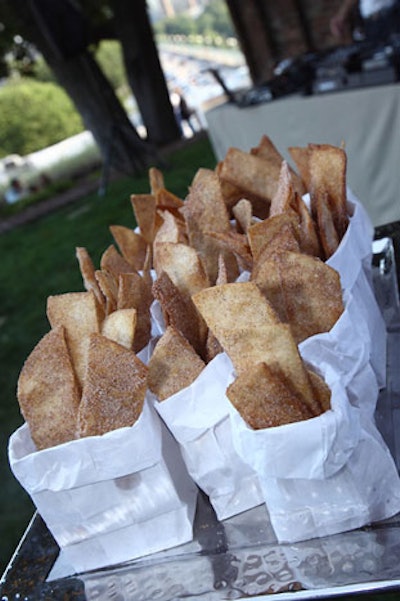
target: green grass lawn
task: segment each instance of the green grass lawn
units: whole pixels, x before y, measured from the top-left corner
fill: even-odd
[[[45,313],[47,297],[52,294],[84,290],[75,253],[75,246],[86,246],[97,268],[101,254],[113,241],[109,228],[112,224],[134,227],[135,223],[129,194],[149,192],[148,176],[144,175],[136,178],[124,178],[110,183],[104,197],[94,193],[69,206],[38,221],[18,228],[0,236],[0,408],[0,480],[2,484],[2,494],[0,498],[0,572],[4,570],[34,510],[30,500],[10,471],[7,456],[8,439],[12,432],[23,423],[15,394],[18,376],[24,361],[34,346],[49,327]],[[216,161],[208,140],[202,139],[170,155],[163,171],[167,188],[179,196],[184,197],[198,166],[214,168]]]

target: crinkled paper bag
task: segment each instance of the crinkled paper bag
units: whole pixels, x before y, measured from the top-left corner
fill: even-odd
[[[354,196],[350,190],[347,190],[348,200],[347,204],[349,216],[349,223],[346,231],[335,253],[327,260],[327,264],[337,270],[341,276],[342,285],[344,289],[351,289],[358,275],[360,266],[368,272],[371,273],[372,246],[374,235],[374,228],[365,209],[359,200]]]
[[[359,305],[359,320],[363,319],[368,328],[370,351],[370,363],[376,375],[379,387],[383,388],[386,383],[386,325],[374,292],[372,276],[372,258],[374,229],[364,208],[358,199],[348,189],[348,207],[350,218],[348,228],[335,253],[327,260],[327,264],[334,268],[340,275],[341,283],[343,291],[350,291]]]
[[[205,368],[193,384],[162,402],[155,401],[156,409],[180,445],[183,457],[191,477],[208,496],[218,518],[222,520],[261,504],[263,499],[257,476],[251,467],[238,456],[232,444],[231,425],[229,417],[229,407],[230,403],[225,394],[226,389],[232,379],[233,366],[226,353],[219,353]]]
[[[351,403],[359,408],[372,418],[375,411],[379,388],[377,377],[370,360],[371,356],[371,342],[370,331],[364,319],[360,317],[360,303],[348,290],[344,295],[344,311],[330,331],[317,334],[306,339],[299,344],[299,351],[304,361],[313,365],[323,372],[330,366],[338,375]]]
[[[300,422],[257,431],[250,429],[235,410],[231,409],[233,440],[238,453],[249,462],[258,474],[272,526],[279,542],[295,542],[334,534],[357,528],[392,516],[400,510],[400,482],[395,464],[386,446],[371,420],[350,404],[337,373],[327,365],[324,376],[332,392],[331,409],[320,416]]]
[[[12,471],[31,498],[63,552],[65,560],[77,573],[122,562],[182,544],[191,540],[193,535],[192,527],[197,495],[197,489],[187,473],[177,445],[149,403],[145,402],[141,416],[133,426],[112,431],[102,436],[94,436],[72,441],[52,448],[36,451],[26,423],[11,436],[9,444],[9,458]]]

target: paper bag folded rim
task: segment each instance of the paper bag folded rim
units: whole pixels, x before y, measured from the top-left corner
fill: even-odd
[[[256,474],[237,454],[233,447],[229,414],[230,401],[225,394],[226,389],[234,377],[232,364],[226,353],[219,353],[205,368],[192,385],[161,402],[154,400],[156,409],[180,445],[184,460],[191,477],[208,496],[218,518],[223,520],[264,503]]]
[[[150,408],[146,402],[138,421],[131,427],[117,429],[100,436],[85,437],[43,450],[37,451],[30,436],[29,426],[25,423],[11,435],[9,443],[9,459],[11,468],[15,476],[30,494],[44,490],[54,491],[86,485],[94,482],[119,477],[146,469],[159,461],[161,454],[160,424],[149,416]],[[143,445],[142,440],[152,440],[152,445]],[[105,444],[107,444],[107,461],[104,454]]]
[[[324,479],[339,471],[346,463],[358,444],[361,430],[359,409],[350,404],[339,374],[327,364],[319,372],[331,389],[331,409],[318,416],[307,420],[259,430],[251,429],[232,405],[230,409],[233,443],[240,457],[250,465],[262,480],[266,481],[270,478],[281,478]]]
[[[9,454],[11,469],[32,499],[37,509],[76,572],[112,565],[189,542],[193,536],[193,525],[198,489],[189,476],[177,444],[148,401],[146,400],[141,416],[134,426],[113,431],[102,436],[88,437],[41,451],[35,451],[27,425],[22,426],[10,439]]]

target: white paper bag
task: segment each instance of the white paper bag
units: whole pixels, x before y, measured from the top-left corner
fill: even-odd
[[[302,422],[261,430],[252,430],[232,406],[231,411],[233,442],[238,452],[257,472],[274,531],[279,542],[294,542],[333,534],[356,528],[392,516],[400,510],[400,480],[393,460],[387,448],[371,420],[356,407],[350,405],[337,373],[327,365],[324,377],[332,391],[331,409],[320,416]]]
[[[229,357],[224,353],[219,353],[205,368],[193,384],[162,402],[155,401],[155,407],[180,445],[183,458],[191,477],[208,496],[218,518],[222,520],[263,503],[263,499],[257,477],[252,468],[238,456],[232,444],[231,425],[229,417],[230,402],[226,397],[225,392],[233,377],[233,368]]]
[[[370,363],[375,373],[380,389],[386,385],[386,326],[374,293],[372,277],[372,259],[374,230],[367,213],[357,198],[348,189],[348,208],[350,216],[348,228],[335,253],[327,260],[327,264],[334,268],[340,275],[342,290],[351,292],[359,306],[359,313],[358,320],[363,319],[368,328],[370,351]]]
[[[344,295],[345,310],[330,331],[318,334],[308,338],[299,344],[299,352],[304,360],[318,368],[321,372],[325,372],[328,366],[335,370],[348,396],[350,403],[357,406],[372,419],[376,406],[379,390],[379,386],[376,374],[371,364],[371,338],[368,326],[364,318],[360,314],[360,303],[348,290]],[[386,347],[380,350],[386,356]]]
[[[188,475],[176,443],[147,401],[138,420],[131,428],[121,428],[100,436],[88,437],[36,452],[26,423],[11,436],[9,444],[9,458],[12,471],[31,497],[38,510],[63,552],[65,560],[78,572],[114,564],[182,544],[192,539],[192,526],[198,490]]]

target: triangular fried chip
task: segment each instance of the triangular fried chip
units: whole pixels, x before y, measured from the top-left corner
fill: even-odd
[[[184,206],[184,201],[170,191],[164,188],[160,188],[155,195],[157,208],[161,207],[167,209],[179,209]]]
[[[79,265],[80,271],[82,276],[84,287],[88,291],[92,289],[101,307],[105,310],[106,306],[106,302],[103,294],[99,286],[95,276],[95,268],[92,260],[86,248],[82,247],[76,247],[76,255]]]
[[[252,201],[253,197],[256,197],[263,202],[266,210],[268,213],[271,201],[277,190],[280,171],[280,164],[243,151],[237,148],[231,147],[227,152],[222,163],[219,173],[219,177],[242,190],[242,195]]]
[[[138,359],[134,352],[99,334],[90,336],[90,343],[88,351],[88,366],[78,414],[78,428],[77,432],[79,437],[102,435],[108,432],[119,428],[132,426],[138,419],[142,411],[147,385],[147,379],[148,369],[143,362]]]
[[[334,269],[316,257],[299,253],[285,252],[273,257],[279,267],[287,319],[291,327],[293,335],[297,343],[313,335],[331,330],[343,312],[344,308],[340,278],[339,273]]]
[[[214,239],[218,244],[220,248],[220,254],[225,249],[234,255],[242,270],[246,270],[250,271],[252,268],[253,260],[247,238],[245,235],[231,230],[232,231],[222,232],[211,231],[205,232],[206,235]],[[226,254],[225,259],[226,261]]]
[[[270,211],[269,215],[272,216],[290,211],[295,209],[296,205],[295,197],[296,193],[290,170],[287,161],[282,161],[278,184],[276,192],[271,201]]]
[[[129,273],[135,270],[133,267],[118,251],[114,245],[109,245],[102,255],[100,261],[100,269],[109,272],[117,277],[121,273]]]
[[[281,228],[272,236],[262,248],[257,258],[253,265],[251,279],[258,282],[258,280],[263,281],[260,277],[260,272],[265,274],[268,278],[268,275],[265,270],[264,263],[278,253],[286,251],[300,252],[300,246],[297,238],[294,232],[294,229],[290,223],[283,223]]]
[[[266,363],[273,371],[282,373],[286,384],[298,398],[308,406],[313,415],[317,415],[321,412],[319,404],[314,400],[308,375],[291,332],[290,327],[286,324],[279,323],[270,325],[261,324],[256,327],[252,324],[241,328],[232,328],[223,332],[223,337],[218,337],[225,351],[229,356],[238,375],[248,372],[255,363]]]
[[[221,345],[230,357],[236,368],[240,368],[242,358],[247,362],[248,354],[240,355],[241,351],[237,352],[237,348],[242,348],[241,342],[236,343],[238,338],[249,330],[261,328],[267,324],[276,323],[280,320],[273,308],[263,296],[254,282],[237,282],[208,288],[193,295],[193,301],[206,323]],[[246,347],[247,342],[251,344],[250,340],[243,342]]]
[[[232,211],[233,215],[236,220],[238,232],[246,234],[249,228],[253,222],[253,218],[252,205],[250,201],[244,198],[242,198],[233,206]]]
[[[298,216],[291,212],[275,215],[254,224],[249,228],[247,233],[250,247],[254,262],[256,262],[261,253],[262,250],[279,231],[288,226],[292,229],[295,236],[297,239],[298,225]]]
[[[117,276],[113,273],[103,269],[104,270],[96,270],[95,273],[96,280],[106,300],[106,307],[105,314],[108,315],[117,309],[117,305],[118,287],[118,283]]]
[[[182,294],[189,296],[204,288],[208,287],[210,283],[203,265],[195,249],[184,244],[164,242],[157,245],[157,266],[158,274],[166,272],[172,281]]]
[[[80,392],[65,339],[65,334],[63,326],[56,326],[46,334],[42,338],[31,352],[24,364],[19,376],[17,390],[17,396],[21,412],[29,426],[31,436],[38,450],[48,448],[75,439],[75,434],[78,409],[80,401]]]
[[[151,194],[156,195],[159,189],[164,188],[164,177],[162,171],[158,168],[153,166],[149,168],[148,175],[149,173],[149,178],[150,188]]]
[[[131,267],[131,270],[139,271],[143,268],[148,244],[141,234],[135,232],[130,228],[119,225],[111,225],[109,229],[124,259],[128,262]],[[123,271],[127,271],[126,267]],[[121,268],[119,270],[121,273]]]
[[[90,291],[86,292],[75,292],[49,296],[47,300],[47,317],[52,328],[59,326],[64,326],[67,344],[78,380],[81,386],[83,382],[87,364],[87,353],[90,335],[95,332],[100,332],[100,327],[102,316],[97,302],[93,292]]]
[[[130,309],[123,309],[117,310],[107,316],[103,322],[101,333],[108,338],[129,349],[133,349],[133,345],[137,319],[137,313],[136,309],[132,308]]]
[[[159,401],[162,401],[190,385],[198,376],[204,368],[205,364],[182,334],[176,330],[173,326],[169,326],[161,337],[157,343],[149,362],[148,387],[155,394]]]
[[[137,225],[139,226],[140,233],[148,245],[153,242],[156,229],[156,200],[154,194],[132,194],[130,198]]]
[[[318,237],[316,225],[306,204],[302,198],[298,195],[295,195],[296,212],[299,217],[299,226],[296,231],[301,251],[307,254],[322,258],[322,248]]]
[[[205,353],[205,344],[207,333],[207,327],[203,319],[198,312],[190,296],[181,293],[169,277],[166,272],[162,272],[153,285],[153,294],[160,304],[162,310],[167,324],[173,325],[188,341],[195,350],[199,356],[203,357]]]
[[[252,429],[275,427],[290,423],[302,421],[313,416],[309,410],[290,389],[286,384],[283,377],[269,368],[265,363],[259,363],[252,366],[249,371],[237,377],[227,390],[226,394],[239,413]]]
[[[137,353],[144,348],[150,340],[151,332],[151,323],[150,308],[153,301],[153,297],[150,283],[138,274],[133,273],[129,274],[121,274],[118,281],[117,310],[135,308],[137,313],[133,350]]]
[[[289,146],[288,151],[295,164],[299,174],[304,184],[306,191],[310,192],[311,182],[309,164],[309,159],[310,151],[309,147]]]
[[[181,211],[185,219],[190,246],[196,250],[204,265],[211,283],[216,281],[218,257],[221,251],[219,246],[214,239],[210,238],[207,234],[210,230],[220,233],[229,232],[231,228],[228,211],[225,205],[221,190],[219,179],[214,171],[207,169],[199,169],[192,182],[188,196]]]
[[[262,158],[269,160],[270,163],[275,163],[277,167],[281,168],[282,162],[284,158],[268,136],[264,134],[261,138],[257,147],[251,148],[250,153]],[[297,193],[302,195],[306,192],[304,184],[302,180],[296,172],[290,167],[289,168],[290,175]]]
[[[346,176],[347,158],[344,149],[334,146],[326,144],[310,144],[309,163],[311,203],[314,195],[326,195],[329,207],[332,213],[332,218],[340,241],[346,231],[349,220],[347,210]]]
[[[329,259],[338,248],[340,241],[334,222],[332,213],[329,207],[327,194],[324,192],[315,191],[312,196],[312,205],[313,215],[317,225],[317,231],[323,253],[325,259]]]

